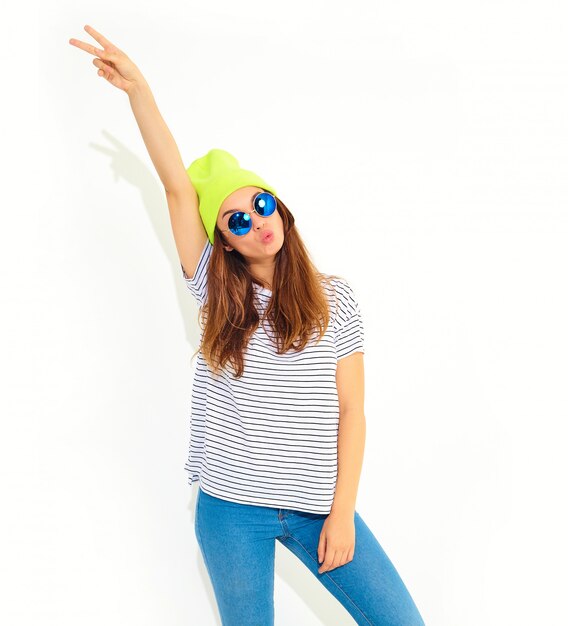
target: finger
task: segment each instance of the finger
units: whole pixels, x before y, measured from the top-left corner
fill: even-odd
[[[112,68],[99,59],[94,59],[93,64],[97,66],[99,69],[103,71],[103,76],[112,82],[114,78],[114,73]]]
[[[327,549],[326,552],[326,556],[324,562],[320,568],[318,572],[322,573],[328,570],[333,562],[335,555],[335,551],[331,550],[332,549]]]
[[[346,564],[349,560],[349,551],[347,550],[343,552],[342,551],[339,562],[338,567],[340,567]]]
[[[69,43],[95,56],[100,56],[98,55],[104,51],[98,49],[91,44],[73,38],[69,40]]]
[[[318,560],[320,564],[322,563],[325,557],[325,547],[326,543],[325,536],[324,534],[320,539],[317,552],[318,552]]]
[[[100,33],[90,26],[85,24],[84,30],[90,34],[97,42],[105,48],[109,47],[114,45]]]
[[[112,67],[100,59],[98,58],[97,58],[92,61],[95,66],[108,72],[110,72],[114,69]]]
[[[343,560],[344,552],[342,551],[336,551],[335,554],[332,564],[330,569],[335,569],[335,568],[340,566],[343,564]]]

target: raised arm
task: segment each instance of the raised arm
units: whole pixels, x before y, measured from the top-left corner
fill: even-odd
[[[70,39],[69,43],[94,56],[93,63],[98,69],[98,75],[103,77],[111,84],[126,93],[148,152],[165,190],[174,238],[181,264],[189,278],[194,274],[200,254],[204,247],[207,235],[199,214],[197,194],[188,176],[176,143],[163,118],[160,113],[150,87],[139,69],[125,53],[90,26],[86,25],[84,29],[100,44],[101,48],[75,39]]]
[[[144,80],[136,84],[129,92],[130,103],[147,149],[165,189],[173,234],[181,264],[189,278],[193,276],[202,250],[205,244],[207,235],[198,211],[198,197],[185,169],[175,141],[160,113],[148,84]]]

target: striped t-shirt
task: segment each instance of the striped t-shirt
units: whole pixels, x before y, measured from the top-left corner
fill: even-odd
[[[289,351],[278,356],[268,320],[259,324],[244,353],[244,374],[239,380],[224,368],[219,377],[212,374],[202,354],[198,352],[191,397],[189,456],[184,469],[189,472],[189,485],[198,480],[203,491],[213,496],[233,502],[327,514],[331,511],[337,476],[337,439],[339,420],[339,406],[335,375],[337,360],[357,351],[364,352],[364,331],[361,311],[353,291],[347,281],[335,278],[330,280],[335,290],[323,283],[330,305],[330,322],[326,333],[317,345],[312,339],[301,352]],[[207,238],[193,277],[189,278],[181,266],[188,289],[202,306],[207,298],[207,271],[213,246]],[[260,319],[273,292],[253,283]]]

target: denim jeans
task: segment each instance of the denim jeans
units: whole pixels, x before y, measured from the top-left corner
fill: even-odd
[[[354,512],[355,534],[355,548],[352,561],[320,574],[317,551],[321,530],[327,515],[287,509],[236,503],[215,497],[204,492],[199,485],[195,515],[195,533],[214,591],[223,626],[274,626],[274,612],[275,539],[291,551],[339,601],[351,615],[357,624],[384,626],[424,626],[423,620],[413,600],[395,568],[375,537],[358,513]]]

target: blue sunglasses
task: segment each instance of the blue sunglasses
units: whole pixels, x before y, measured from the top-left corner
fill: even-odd
[[[231,215],[228,221],[229,229],[222,229],[221,232],[225,232],[228,230],[235,235],[240,236],[246,235],[252,228],[252,220],[249,212],[237,211]],[[255,195],[252,201],[253,205],[253,211],[259,215],[265,217],[272,215],[276,209],[277,205],[275,196],[269,192],[263,191]]]

